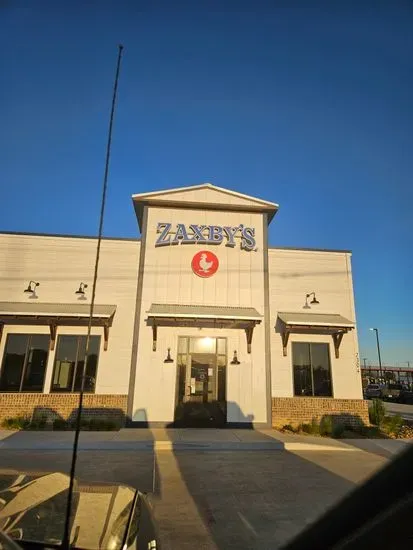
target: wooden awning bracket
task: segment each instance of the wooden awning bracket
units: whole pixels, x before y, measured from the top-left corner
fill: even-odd
[[[103,326],[104,332],[104,351],[107,351],[108,347],[109,333],[109,324],[108,326],[107,324]]]
[[[67,316],[54,314],[41,316],[32,314],[30,318],[25,316],[9,314],[0,316],[0,342],[1,340],[4,325],[25,325],[45,327],[49,327],[50,334],[49,349],[51,351],[55,350],[58,327],[71,327],[74,331],[76,327],[83,327],[88,325],[89,318],[82,316],[77,317],[73,316]],[[92,327],[103,327],[104,331],[104,352],[108,349],[109,330],[112,325],[113,319],[113,314],[110,318],[94,316],[92,322]]]
[[[340,346],[343,336],[346,331],[345,332],[341,332],[333,333],[332,336],[334,345],[335,353],[335,357],[338,358],[339,358],[339,350]]]
[[[286,357],[287,355],[287,347],[290,334],[290,329],[286,327],[285,326],[285,330],[281,333],[282,338],[283,352],[283,356]]]
[[[57,325],[55,324],[51,324],[49,325],[50,333],[50,339],[49,350],[52,351],[55,349],[55,345],[57,329]]]
[[[282,342],[283,350],[283,357],[287,356],[287,348],[289,337],[291,333],[308,334],[312,333],[325,334],[328,330],[327,334],[331,334],[333,340],[335,353],[335,357],[339,359],[339,350],[344,334],[351,330],[350,328],[346,327],[325,327],[307,326],[303,326],[287,325],[285,324],[281,333]]]
[[[157,326],[155,322],[152,324],[153,340],[153,344],[152,349],[155,353],[157,346]]]
[[[245,329],[247,342],[247,351],[249,355],[251,352],[251,347],[253,334],[254,328],[255,325],[253,325]]]
[[[261,322],[260,320],[250,319],[252,320],[238,319],[208,319],[192,317],[191,318],[169,317],[160,317],[150,316],[147,320],[147,325],[152,327],[153,340],[152,345],[152,350],[155,352],[157,348],[158,326],[163,326],[167,327],[176,325],[177,326],[201,326],[219,328],[225,328],[244,329],[245,331],[247,343],[247,350],[250,355],[251,352],[254,327]],[[242,324],[244,326],[234,326],[237,324]]]

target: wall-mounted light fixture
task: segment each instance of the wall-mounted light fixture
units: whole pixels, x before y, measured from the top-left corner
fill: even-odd
[[[311,292],[306,294],[305,304],[303,307],[303,309],[310,309],[311,307],[308,303],[308,298],[311,296],[313,296],[313,298],[310,302],[310,304],[317,305],[315,304],[319,304],[319,302],[316,297],[315,292]]]
[[[74,293],[78,295],[83,295],[85,294],[85,290],[88,286],[88,285],[82,282],[81,282],[79,286],[79,289]]]
[[[239,362],[237,355],[237,352],[238,351],[234,350],[234,355],[232,360],[230,364],[238,365],[240,364],[240,360]]]
[[[173,360],[170,354],[170,348],[168,348],[167,356],[165,360],[164,359],[164,363],[172,363],[173,361]]]
[[[36,293],[36,289],[40,284],[41,283],[31,280],[30,281],[27,288],[24,291],[24,293],[30,293],[33,295],[37,294]]]

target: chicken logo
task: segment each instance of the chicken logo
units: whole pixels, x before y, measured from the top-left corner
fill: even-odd
[[[215,274],[219,266],[219,262],[217,256],[211,252],[203,250],[199,252],[193,257],[191,265],[194,272],[198,276],[203,278],[207,278]]]

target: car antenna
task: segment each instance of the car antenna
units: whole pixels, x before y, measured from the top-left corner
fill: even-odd
[[[107,141],[105,167],[103,180],[101,204],[100,217],[96,252],[90,309],[87,332],[85,351],[85,360],[83,366],[77,413],[75,420],[75,429],[71,463],[68,495],[67,500],[64,530],[62,544],[62,549],[67,550],[70,548],[70,531],[75,473],[81,421],[81,416],[83,404],[83,398],[87,369],[87,364],[89,357],[89,353],[91,330],[95,301],[95,297],[100,253],[107,188],[109,169],[114,115],[116,103],[118,84],[123,47],[123,45],[119,44],[116,71],[114,83]]]

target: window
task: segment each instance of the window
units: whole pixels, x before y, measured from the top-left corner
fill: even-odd
[[[47,364],[50,337],[49,335],[33,334],[9,334],[6,343],[0,379],[0,391],[19,392],[42,392]]]
[[[85,363],[86,341],[86,336],[61,335],[58,338],[51,392],[67,392],[80,391],[83,371]],[[90,336],[89,353],[86,370],[86,377],[83,389],[87,392],[94,392],[95,385],[100,344],[100,336]]]
[[[293,367],[294,375],[294,394],[297,396],[332,396],[331,370],[330,366],[329,349],[329,345],[321,343],[300,343],[294,342],[292,345]]]

